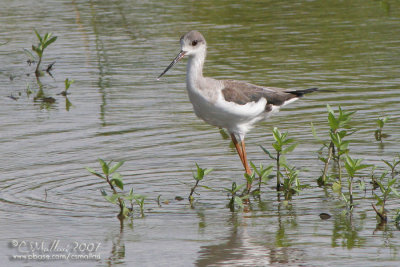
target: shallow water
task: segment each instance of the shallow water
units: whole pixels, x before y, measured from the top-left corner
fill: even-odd
[[[340,197],[315,185],[322,168],[316,154],[319,144],[311,135],[310,121],[314,123],[321,137],[327,132],[326,104],[355,111],[354,128],[358,131],[351,136],[351,155],[379,167],[378,173],[385,169],[381,159],[391,160],[399,152],[400,84],[400,10],[396,1],[304,2],[248,1],[244,4],[230,1],[181,1],[172,4],[166,1],[1,1],[0,10],[0,45],[0,148],[0,229],[2,262],[8,266],[54,266],[55,261],[8,261],[18,251],[9,244],[12,240],[44,242],[60,241],[60,245],[79,243],[100,243],[101,260],[57,260],[56,265],[91,266],[264,266],[268,265],[317,266],[397,266],[399,259],[399,232],[391,221],[383,231],[375,231],[376,221],[369,190],[365,199],[361,192],[356,198],[357,205],[351,220],[342,214]],[[243,176],[240,161],[228,141],[222,139],[218,131],[195,117],[185,91],[185,62],[177,65],[160,82],[155,79],[179,51],[179,37],[190,29],[198,29],[206,38],[209,46],[205,74],[217,78],[245,80],[256,84],[290,88],[317,87],[333,91],[313,94],[284,108],[281,112],[253,130],[247,137],[248,157],[257,164],[269,162],[258,145],[271,148],[273,125],[288,133],[301,144],[289,156],[290,163],[301,168],[302,183],[311,185],[289,202],[278,201],[272,182],[265,187],[260,200],[252,200],[250,212],[230,212],[226,206],[228,199],[225,193],[200,189],[194,210],[185,201],[175,201],[175,196],[187,197],[193,181],[191,172],[196,164],[215,170],[201,183],[221,191],[235,181],[242,184]],[[120,169],[126,187],[146,196],[144,219],[136,213],[132,224],[127,220],[121,234],[115,207],[105,202],[98,190],[107,189],[102,180],[89,174],[84,167],[98,168],[97,158],[127,161]],[[23,51],[36,42],[34,27],[40,32],[53,32],[59,39],[45,50],[43,66],[55,61],[52,79],[48,74],[40,79],[46,96],[56,98],[52,105],[33,98],[39,87]],[[376,119],[380,116],[391,116],[383,131],[391,135],[382,143],[375,141]],[[67,110],[65,97],[58,95],[64,88],[64,78],[74,79],[68,99],[73,105]],[[393,212],[400,203],[393,197],[386,207]],[[327,220],[321,220],[318,215],[323,212],[333,216]],[[35,93],[26,95],[28,85]],[[160,194],[162,204],[158,206],[156,199]]]

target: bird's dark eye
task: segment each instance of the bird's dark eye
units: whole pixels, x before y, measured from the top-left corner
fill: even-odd
[[[198,42],[199,41],[196,40],[192,41],[192,46],[196,46]]]

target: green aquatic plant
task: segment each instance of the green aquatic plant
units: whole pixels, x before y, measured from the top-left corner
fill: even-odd
[[[247,184],[246,193],[249,194],[250,192],[250,190],[255,179],[255,173],[254,171],[250,174],[244,173],[244,176],[247,182]]]
[[[34,31],[39,41],[38,45],[32,45],[32,51],[36,52],[37,57],[34,56],[29,50],[25,49],[24,50],[25,54],[26,54],[31,58],[27,61],[30,62],[37,62],[35,73],[36,77],[38,77],[43,76],[43,72],[40,70],[40,66],[42,61],[44,52],[47,47],[51,44],[57,40],[57,36],[52,36],[52,33],[47,33],[43,36],[41,36],[35,29]],[[51,69],[51,68],[54,63],[52,65],[51,63],[47,69],[47,70]]]
[[[240,196],[238,193],[240,190],[246,186],[246,184],[242,184],[238,186],[237,186],[236,182],[233,182],[231,188],[224,188],[224,190],[228,192],[228,195],[230,195],[230,200],[228,204],[229,209],[233,212],[235,211],[235,204],[239,206],[242,210],[244,207],[244,200],[248,199],[248,195],[244,195]]]
[[[396,225],[396,226],[399,230],[400,220],[400,209],[398,209],[397,208],[396,213],[394,216],[394,221]]]
[[[387,137],[387,135],[382,133],[383,129],[383,128],[385,124],[388,120],[390,118],[386,117],[379,117],[376,122],[378,126],[378,129],[376,129],[375,134],[375,139],[382,142],[382,138]]]
[[[188,198],[191,205],[193,205],[194,198],[193,195],[194,194],[196,189],[199,185],[200,181],[202,181],[206,175],[210,173],[214,169],[205,169],[201,168],[196,162],[196,167],[197,171],[195,172],[193,172],[193,177],[195,181],[195,185],[192,187]],[[201,185],[203,186],[200,187],[203,187],[207,189],[211,189],[209,187]]]
[[[65,86],[65,90],[60,93],[62,96],[66,96],[70,93],[68,91],[70,87],[75,81],[71,79],[71,80],[68,78],[66,78],[64,82]]]
[[[130,194],[129,194],[127,199],[130,200],[131,200],[131,196],[133,196],[133,198],[139,207],[140,209],[141,216],[144,217],[144,201],[146,197],[142,195],[137,194],[135,195],[134,196],[132,191],[132,195],[130,191]],[[131,204],[131,208],[132,206],[131,210],[133,210],[132,203]]]
[[[294,143],[293,144],[294,140],[293,138],[288,138],[288,132],[284,133],[281,133],[277,127],[273,127],[273,136],[275,141],[272,145],[275,150],[276,154],[276,156],[272,155],[272,153],[270,152],[262,146],[260,146],[263,151],[272,159],[276,161],[276,169],[277,185],[276,187],[277,191],[281,191],[281,173],[280,168],[281,164],[285,162],[285,158],[284,155],[291,152],[295,149],[298,144],[299,143]]]
[[[339,173],[339,181],[335,186],[341,186],[341,173],[342,175],[341,161],[346,153],[347,155],[349,142],[350,141],[342,140],[347,136],[351,135],[354,132],[348,132],[351,127],[350,122],[355,111],[347,112],[343,111],[339,105],[337,115],[328,103],[327,107],[328,113],[329,139],[328,141],[324,141],[318,138],[315,127],[311,122],[312,133],[315,139],[319,141],[323,145],[319,151],[319,158],[324,164],[322,175],[319,177],[318,182],[319,185],[326,185],[328,182],[328,169],[330,161],[333,159],[336,161]],[[326,156],[323,155],[323,149],[327,149],[328,151]]]
[[[374,204],[372,204],[372,206],[375,211],[380,219],[379,223],[383,224],[387,222],[387,211],[385,208],[386,203],[390,195],[390,194],[394,194],[396,197],[400,197],[400,195],[397,191],[395,187],[395,186],[397,182],[397,178],[393,176],[390,178],[386,178],[386,177],[388,173],[386,170],[378,179],[375,179],[375,182],[380,190],[380,194],[374,191],[373,194],[374,197],[377,202]],[[380,208],[379,209],[375,206],[380,206]]]
[[[398,154],[393,160],[392,162],[387,161],[385,160],[381,160],[390,168],[391,172],[391,175],[392,179],[396,177],[395,176],[399,173],[397,171],[396,173],[396,168],[399,163],[400,165],[400,154]]]
[[[350,209],[353,209],[354,205],[353,196],[353,186],[354,178],[356,174],[358,171],[366,168],[371,167],[371,165],[363,164],[362,163],[363,159],[353,159],[348,155],[346,155],[345,167],[347,171],[348,175],[348,180],[349,196],[349,200],[346,199],[343,194],[342,194],[344,198],[349,204]]]
[[[139,206],[141,211],[141,215],[144,216],[143,210],[144,202],[145,197],[140,195],[134,195],[132,189],[127,193],[123,193],[124,185],[123,180],[121,174],[117,170],[123,165],[124,161],[118,162],[111,166],[112,162],[106,162],[102,159],[98,159],[102,169],[103,173],[97,172],[91,168],[87,167],[86,168],[89,172],[102,179],[106,181],[109,186],[111,190],[111,194],[107,193],[103,188],[101,191],[102,196],[109,202],[113,204],[118,204],[120,211],[118,215],[118,219],[123,219],[127,217],[132,216],[133,212],[133,201],[134,199]],[[127,206],[125,200],[130,202],[131,206],[129,209]]]
[[[282,188],[285,196],[285,200],[289,200],[293,194],[298,193],[306,186],[300,184],[300,181],[298,176],[300,171],[295,168],[297,167],[291,166],[285,162],[286,163],[282,163],[282,166],[285,172],[285,175],[283,175],[283,183]]]
[[[65,106],[67,111],[69,111],[72,104],[68,98],[69,93],[68,91],[72,83],[74,83],[74,80],[69,80],[71,79],[66,78],[64,82],[65,86],[65,90],[59,94],[65,97]]]
[[[258,167],[252,162],[250,162],[250,164],[253,169],[255,173],[258,177],[258,189],[254,190],[259,193],[261,192],[261,186],[262,184],[266,185],[268,181],[271,177],[271,175],[270,175],[273,169],[273,165],[272,164],[265,167],[260,163],[259,167]]]

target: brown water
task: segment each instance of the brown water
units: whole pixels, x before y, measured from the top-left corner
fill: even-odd
[[[322,166],[315,153],[320,146],[311,136],[310,121],[315,124],[321,136],[327,132],[326,103],[357,111],[354,120],[355,133],[351,137],[351,155],[383,168],[382,158],[391,160],[399,150],[400,92],[400,10],[398,1],[252,1],[234,3],[229,1],[103,1],[4,1],[0,3],[0,45],[0,82],[0,206],[1,266],[256,266],[277,265],[308,266],[398,266],[400,235],[391,220],[385,230],[375,231],[376,221],[369,190],[366,197],[359,190],[352,220],[343,215],[342,200],[330,190],[317,187],[315,181],[321,173]],[[288,203],[278,201],[272,185],[265,187],[260,200],[252,200],[250,212],[229,212],[227,194],[200,189],[194,210],[185,201],[175,201],[175,196],[187,197],[193,181],[191,172],[196,164],[215,170],[201,183],[220,190],[234,182],[243,183],[243,169],[235,152],[216,130],[195,117],[185,91],[185,63],[179,64],[160,81],[154,80],[179,51],[179,37],[190,29],[198,29],[206,37],[209,47],[205,74],[213,77],[245,80],[256,84],[292,88],[316,87],[336,91],[313,94],[287,107],[269,121],[258,126],[247,137],[248,156],[253,162],[269,164],[258,144],[271,148],[273,125],[288,133],[301,144],[289,157],[290,163],[301,168],[301,182],[311,185]],[[85,171],[86,165],[98,169],[98,157],[110,160],[126,160],[120,170],[125,179],[126,187],[146,196],[145,217],[127,221],[121,234],[116,207],[104,201],[98,190],[107,188],[101,180]],[[60,245],[79,243],[100,243],[101,260],[10,261],[9,257],[18,253],[11,240],[45,242],[60,240]],[[53,78],[47,75],[41,78],[46,96],[56,98],[52,105],[33,98],[39,87],[33,75],[34,66],[27,66],[24,50],[37,42],[33,29],[43,32],[53,32],[59,39],[45,50],[43,66],[55,61]],[[378,116],[391,116],[384,129],[390,136],[381,144],[373,139]],[[64,88],[64,78],[74,79],[68,99],[72,105],[67,111],[65,97],[58,95]],[[393,212],[400,204],[397,199],[391,197],[387,208]],[[333,215],[329,220],[321,220],[318,215],[323,212]],[[160,194],[163,202],[160,208],[155,201]],[[28,85],[35,93],[26,95]]]

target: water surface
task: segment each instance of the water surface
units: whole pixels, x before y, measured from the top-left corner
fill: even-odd
[[[399,152],[400,85],[400,21],[398,1],[306,1],[302,2],[250,1],[245,3],[228,1],[107,1],[7,1],[0,3],[0,45],[0,81],[0,165],[1,185],[0,195],[1,255],[8,266],[54,266],[54,262],[8,261],[17,249],[7,246],[12,240],[59,241],[63,244],[74,242],[100,242],[101,261],[56,261],[57,265],[90,266],[236,266],[299,265],[394,266],[398,264],[399,233],[392,221],[384,231],[377,231],[370,190],[365,199],[361,192],[356,198],[357,205],[352,220],[342,214],[341,199],[330,190],[317,187],[315,181],[321,173],[322,165],[316,154],[319,144],[311,135],[310,121],[315,124],[321,137],[327,134],[326,104],[355,111],[354,128],[358,131],[350,137],[352,155],[384,169],[382,158],[390,160]],[[233,182],[243,183],[243,171],[236,153],[215,129],[195,117],[185,89],[185,62],[179,64],[160,81],[155,79],[179,51],[179,37],[190,29],[198,29],[206,38],[209,46],[205,74],[217,78],[245,80],[256,84],[298,89],[316,87],[332,91],[313,94],[285,108],[277,115],[253,130],[247,137],[248,158],[257,164],[269,162],[258,144],[271,148],[273,126],[289,132],[301,145],[288,157],[292,164],[302,168],[301,181],[311,186],[287,203],[279,200],[271,185],[265,187],[260,200],[253,200],[249,212],[230,212],[226,206],[228,199],[222,190]],[[98,169],[97,158],[126,162],[120,170],[125,179],[126,187],[146,196],[145,217],[127,221],[121,234],[115,207],[105,202],[98,190],[107,188],[103,181],[85,171],[85,165]],[[34,99],[38,84],[23,52],[37,42],[33,28],[42,33],[53,32],[59,39],[45,50],[43,66],[55,61],[52,79],[48,74],[40,79],[46,96],[56,98],[53,104]],[[186,201],[177,201],[174,196],[188,196],[196,161],[200,166],[215,169],[203,183],[220,191],[200,190],[193,210]],[[391,135],[381,144],[374,139],[378,116],[391,116],[383,131]],[[64,78],[74,79],[68,98],[72,106],[67,110],[65,97],[58,95],[64,88]],[[387,208],[393,212],[400,202],[391,198]],[[318,215],[323,212],[333,215],[329,220],[321,220]],[[161,207],[155,201],[160,194]],[[28,86],[34,93],[28,96]]]

